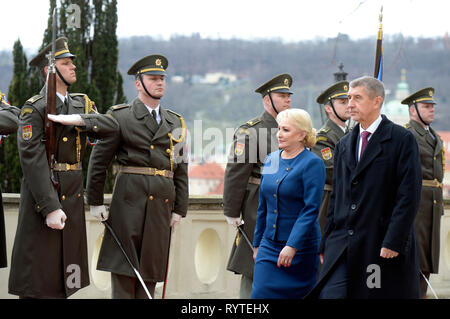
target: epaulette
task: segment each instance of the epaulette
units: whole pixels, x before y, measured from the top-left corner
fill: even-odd
[[[86,94],[82,93],[71,93],[69,94],[71,97],[82,96],[84,97]]]
[[[129,107],[129,104],[121,104],[117,105],[113,106],[112,105],[111,110],[116,111],[124,108]]]
[[[327,137],[323,136],[319,136],[315,139],[318,141],[324,141],[324,142],[328,141]]]
[[[42,97],[43,99],[43,95],[36,95],[32,97],[25,102],[32,104],[41,99]]]
[[[89,114],[93,111],[96,113],[98,113],[95,107],[95,102],[90,100],[90,99],[87,94],[81,93],[71,93],[69,94],[72,98],[76,97],[80,97],[84,98],[85,102],[85,114]]]
[[[404,127],[408,129],[411,128],[411,124],[410,123],[406,123],[405,125],[404,123]]]
[[[326,127],[322,128],[318,131],[318,135],[320,133],[328,133],[330,130],[330,128],[324,128]]]
[[[175,115],[176,115],[176,116],[181,118],[183,116],[171,110],[167,109],[167,111]]]
[[[26,113],[31,113],[29,114],[33,113],[34,109],[31,107],[23,107],[21,110],[20,116],[21,114],[22,118]]]
[[[261,123],[261,118],[257,118],[250,120],[245,123],[248,124],[250,127],[255,125],[259,123],[260,121]]]

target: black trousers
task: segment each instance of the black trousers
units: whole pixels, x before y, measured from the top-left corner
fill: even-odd
[[[328,279],[324,285],[319,295],[319,299],[347,299],[348,275],[348,271],[346,259],[346,252],[344,252],[339,258],[330,275]]]
[[[149,299],[141,283],[138,278],[122,275],[111,273],[112,299]],[[144,281],[151,296],[153,299],[155,290],[156,282],[150,282]]]

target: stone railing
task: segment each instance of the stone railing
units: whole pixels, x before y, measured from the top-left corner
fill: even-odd
[[[236,230],[227,224],[223,215],[222,196],[190,196],[188,212],[187,217],[182,219],[176,230],[172,235],[169,263],[169,274],[165,298],[193,299],[200,298],[209,299],[238,298],[240,277],[226,270],[226,266]],[[104,229],[103,225],[91,217],[86,205],[86,217],[89,261],[91,285],[74,294],[71,298],[110,298],[111,292],[109,273],[95,270],[95,259]],[[431,276],[430,282],[440,298],[450,298],[450,200],[446,200],[445,205],[446,210],[441,223],[441,247],[440,274]],[[19,198],[19,194],[3,194],[7,238],[8,258],[8,266],[10,259],[17,223]],[[0,269],[0,298],[18,298],[7,293],[9,268]],[[162,283],[157,285],[155,298],[161,298]],[[105,201],[107,205],[110,201],[110,196],[106,196]],[[429,289],[429,297],[433,298]]]

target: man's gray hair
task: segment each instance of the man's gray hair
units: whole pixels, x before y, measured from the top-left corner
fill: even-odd
[[[349,84],[351,88],[360,87],[362,86],[366,88],[366,92],[371,98],[375,98],[377,96],[383,97],[382,98],[384,102],[385,96],[385,91],[383,83],[377,79],[373,77],[368,76],[364,76],[351,81],[350,84]]]

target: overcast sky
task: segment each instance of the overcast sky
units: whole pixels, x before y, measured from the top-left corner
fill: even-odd
[[[202,37],[217,38],[227,38],[260,39],[277,38],[287,41],[296,41],[306,39],[336,37],[339,32],[347,34],[353,39],[376,36],[378,25],[378,14],[383,4],[383,27],[385,34],[402,34],[415,37],[426,36],[436,37],[443,36],[450,28],[450,1],[446,0],[301,0],[167,0],[160,1],[144,0],[118,0],[118,26],[117,33],[119,38],[140,35],[168,38],[172,35],[190,35],[198,32]],[[49,0],[0,0],[1,6],[0,31],[0,50],[11,50],[15,41],[19,38],[26,49],[35,50],[40,46],[48,17]]]

